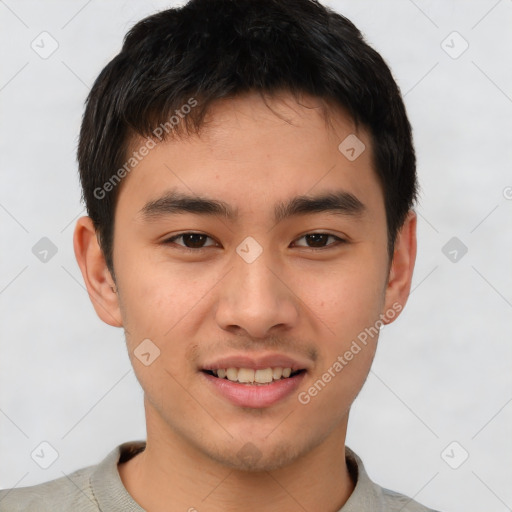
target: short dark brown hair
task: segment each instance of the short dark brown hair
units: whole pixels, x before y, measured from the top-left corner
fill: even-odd
[[[384,194],[388,241],[388,253],[391,260],[397,234],[417,198],[416,162],[410,125],[399,89],[382,57],[365,42],[360,32],[348,19],[313,0],[192,0],[182,7],[165,10],[141,20],[126,35],[122,49],[99,74],[88,96],[81,128],[78,151],[79,173],[86,207],[95,227],[108,268],[114,277],[113,255],[114,211],[120,188],[114,185],[130,170],[128,148],[135,135],[149,137],[160,127],[174,125],[164,133],[179,132],[181,126],[198,131],[209,108],[217,100],[251,92],[271,95],[284,90],[298,96],[306,94],[331,102],[344,108],[357,124],[361,123],[371,136],[373,163]],[[176,117],[192,97],[197,104],[180,123],[169,123],[172,116]]]

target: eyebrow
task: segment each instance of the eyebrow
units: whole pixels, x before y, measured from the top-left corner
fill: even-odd
[[[301,195],[284,202],[277,203],[274,209],[274,220],[276,224],[290,217],[310,214],[325,213],[351,217],[360,217],[367,211],[366,207],[356,196],[349,192],[340,190],[323,193],[315,196]],[[238,219],[238,209],[234,209],[226,202],[214,199],[186,194],[172,189],[159,198],[149,202],[138,212],[142,219],[147,222],[166,216],[187,213],[209,216],[225,217],[232,221]]]

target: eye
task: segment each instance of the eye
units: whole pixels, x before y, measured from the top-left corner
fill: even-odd
[[[345,240],[337,236],[326,233],[311,233],[303,236],[296,240],[305,239],[307,243],[311,243],[312,245],[305,246],[301,245],[297,245],[300,247],[308,247],[314,249],[321,249],[335,245],[334,246],[347,242]],[[336,242],[325,245],[329,238],[334,239]]]
[[[188,232],[176,235],[168,239],[163,242],[165,244],[171,244],[175,243],[175,240],[182,239],[184,244],[175,244],[185,249],[198,251],[205,247],[204,242],[208,239],[212,240],[214,246],[218,244],[210,237],[207,234],[199,233]]]
[[[174,244],[190,252],[198,252],[207,247],[218,246],[218,244],[209,236],[203,233],[186,232],[179,234],[167,239],[163,242],[166,245]],[[326,233],[311,233],[302,236],[296,240],[304,239],[308,245],[303,245],[295,243],[298,247],[304,247],[312,249],[323,249],[339,245],[346,242],[346,240],[334,235]],[[204,244],[209,238],[213,243],[206,245]],[[334,239],[333,243],[327,244],[328,239]],[[183,244],[177,243],[175,242],[182,238]]]

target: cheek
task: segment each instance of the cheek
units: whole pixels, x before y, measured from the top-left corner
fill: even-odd
[[[139,271],[126,274],[125,292],[122,296],[123,304],[123,320],[125,325],[127,346],[131,362],[138,380],[148,399],[159,410],[164,402],[169,413],[183,414],[181,410],[183,400],[177,397],[188,398],[184,395],[182,385],[187,381],[192,363],[189,352],[188,337],[183,336],[183,329],[190,317],[190,313],[198,300],[195,294],[201,291],[195,289],[196,283],[185,286],[187,280],[177,272],[169,276],[155,270],[156,266],[149,266],[146,272],[141,265]],[[143,354],[148,352],[151,356],[144,358]],[[176,397],[170,401],[169,396]]]
[[[362,387],[369,372],[374,353],[373,347],[361,345],[360,352],[352,355],[350,361],[346,359],[346,352],[342,352],[331,359],[327,359],[325,366],[297,393],[297,406],[309,420],[318,424],[322,424],[330,428],[338,424],[347,413]]]
[[[200,322],[205,322],[208,312],[204,310],[204,304],[208,304],[208,295],[218,282],[219,278],[216,272],[206,272],[200,273],[189,265],[189,268],[179,268],[161,263],[156,264],[152,263],[145,268],[140,264],[137,272],[126,272],[121,290],[123,321],[125,326],[127,342],[132,362],[136,368],[142,365],[132,356],[143,339],[151,339],[160,351],[156,366],[169,371],[173,376],[185,378],[191,367],[195,368],[194,355],[188,352],[192,349],[199,315]],[[161,378],[169,378],[164,374],[159,374]]]
[[[331,267],[324,272],[303,272],[297,284],[297,294],[315,318],[321,321],[328,339],[334,340],[334,344],[339,347],[349,338],[357,336],[360,331],[373,324],[378,318],[384,302],[384,278],[381,265],[371,259],[362,259],[345,262],[341,261],[336,269]]]
[[[317,423],[326,422],[333,425],[345,415],[365,382],[374,357],[379,333],[379,316],[383,300],[381,291],[377,292],[371,273],[359,274],[354,270],[353,272],[343,273],[331,278],[319,298],[318,287],[314,288],[312,280],[306,302],[311,304],[316,317],[321,320],[318,345],[321,355],[314,373],[301,389],[297,401]]]
[[[130,330],[148,337],[162,338],[170,335],[181,318],[185,317],[197,301],[197,296],[205,286],[203,281],[199,282],[190,271],[186,271],[161,261],[145,260],[140,254],[137,258],[127,256],[120,265],[122,272],[119,273],[123,280],[120,286],[123,293],[123,307],[125,315],[124,319],[129,325]]]

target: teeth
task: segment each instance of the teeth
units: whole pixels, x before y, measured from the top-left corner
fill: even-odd
[[[255,374],[254,381],[258,383],[267,383],[272,382],[273,378],[273,373],[271,368],[266,368],[268,369],[260,369],[256,370]]]
[[[228,368],[226,371],[227,378],[231,381],[237,381],[238,379],[238,370],[235,368]]]
[[[292,370],[291,368],[283,368],[281,367],[261,369],[256,370],[248,368],[232,368],[212,370],[217,377],[222,379],[226,378],[231,381],[235,382],[246,383],[267,384],[279,380],[290,377]]]
[[[255,378],[255,371],[252,369],[246,369],[242,368],[238,370],[238,381],[244,383],[250,383],[254,382]]]

